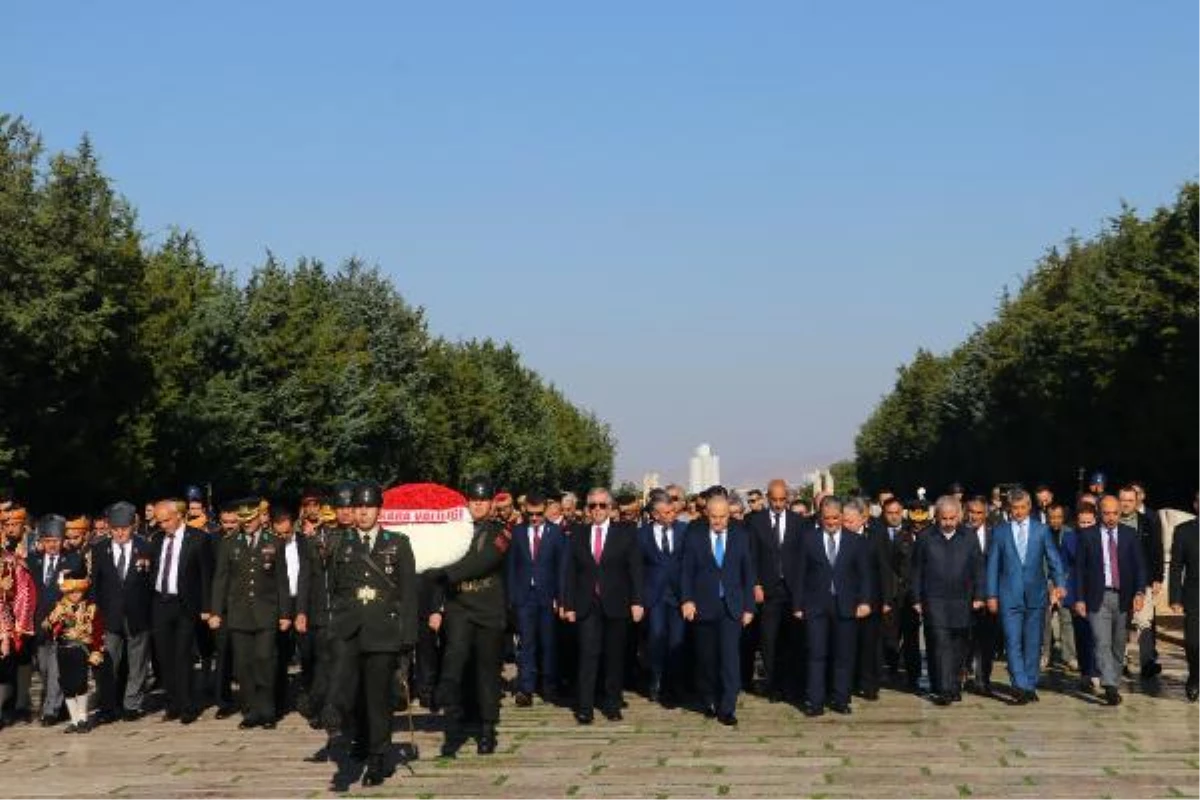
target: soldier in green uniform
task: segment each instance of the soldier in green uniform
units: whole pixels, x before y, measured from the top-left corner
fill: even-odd
[[[437,696],[449,722],[442,754],[452,758],[464,741],[462,688],[465,668],[473,656],[475,672],[473,677],[482,727],[476,751],[483,756],[494,753],[497,745],[496,726],[499,719],[501,661],[506,620],[506,601],[503,580],[505,557],[509,543],[502,524],[492,518],[493,487],[487,478],[477,477],[470,481],[467,488],[468,508],[476,525],[468,553],[456,563],[445,569],[431,570],[428,575],[441,589],[445,648]]]
[[[342,721],[354,720],[354,757],[366,757],[365,786],[380,785],[395,769],[384,760],[391,741],[392,681],[400,653],[416,643],[417,612],[415,560],[410,542],[404,534],[382,530],[377,523],[382,504],[382,488],[374,484],[359,484],[353,491],[355,529],[345,532],[332,555],[328,570],[331,601],[329,632],[338,661],[335,668],[336,680],[331,682],[327,726],[335,730]]]
[[[329,569],[331,560],[343,536],[353,529],[353,501],[354,483],[340,482],[333,487],[332,504],[339,516],[338,522],[319,525],[313,534],[303,539],[307,549],[307,584],[306,613],[296,618],[297,631],[301,634],[301,662],[304,691],[301,710],[308,719],[311,727],[317,729],[321,727],[322,713],[328,696],[334,651],[328,634],[331,615]]]
[[[237,502],[237,511],[242,529],[239,535],[223,541],[218,556],[212,591],[212,608],[208,623],[214,631],[226,625],[233,650],[234,674],[238,682],[239,703],[244,716],[238,728],[276,728],[275,690],[276,650],[276,631],[286,631],[292,623],[288,615],[289,595],[281,552],[275,535],[264,527],[258,498],[248,498]]]

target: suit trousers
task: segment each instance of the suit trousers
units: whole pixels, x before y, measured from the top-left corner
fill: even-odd
[[[499,718],[501,660],[504,652],[505,630],[476,625],[463,613],[453,612],[444,617],[446,643],[437,695],[448,719],[455,723],[461,722],[464,708],[463,690],[468,662],[473,662],[473,681],[480,720],[486,726],[494,726]]]
[[[518,643],[516,656],[518,671],[516,685],[516,691],[531,694],[535,692],[540,678],[544,691],[547,687],[553,693],[557,688],[557,661],[555,615],[550,605],[539,605],[536,601],[530,601],[515,609]]]
[[[167,711],[178,714],[194,711],[192,692],[193,655],[195,644],[195,617],[184,609],[177,598],[156,595],[153,608],[153,632],[154,646],[162,672],[161,680],[167,699]]]
[[[238,684],[238,702],[244,715],[266,720],[274,720],[276,715],[275,679],[277,666],[276,659],[276,629],[230,630],[230,639],[233,649],[234,671]]]
[[[732,619],[726,614],[722,614],[717,620],[694,623],[698,687],[703,703],[715,706],[719,715],[731,715],[735,713],[738,694],[741,688],[740,649],[742,626],[740,620]]]
[[[290,690],[289,672],[291,663],[298,648],[298,635],[292,627],[289,631],[276,631],[274,688],[275,706],[277,712],[281,717],[288,712],[290,703]]]
[[[904,602],[894,608],[889,614],[884,616],[881,634],[883,641],[883,657],[891,671],[898,671],[902,662],[905,670],[907,682],[911,689],[916,689],[921,673],[920,641],[921,617],[908,602]]]
[[[1093,635],[1096,662],[1102,685],[1107,688],[1118,688],[1125,661],[1125,653],[1127,638],[1127,615],[1120,607],[1120,599],[1118,591],[1105,590],[1100,608],[1088,615]]]
[[[1068,607],[1061,604],[1057,606],[1047,606],[1047,617],[1044,630],[1043,641],[1043,655],[1048,661],[1053,659],[1054,644],[1057,643],[1060,657],[1063,663],[1069,663],[1078,658],[1077,645],[1071,620],[1072,614]]]
[[[881,683],[882,660],[881,640],[882,616],[879,611],[873,611],[869,616],[857,620],[856,666],[853,684],[855,688],[866,694],[877,694]]]
[[[596,687],[602,655],[604,659],[604,683],[601,698],[602,709],[606,711],[619,711],[621,707],[628,620],[624,618],[611,619],[605,616],[598,602],[593,602],[592,607],[585,617],[578,621],[579,632],[578,712],[589,714],[594,710]]]
[[[441,664],[441,656],[443,645],[441,632],[432,630],[428,624],[428,614],[420,618],[418,626],[419,630],[415,653],[415,683],[418,695],[433,695],[439,679]]]
[[[828,696],[833,703],[849,705],[851,680],[855,662],[855,655],[857,640],[857,620],[853,618],[845,619],[832,615],[823,614],[806,619],[808,657],[806,702],[814,706],[823,707]],[[827,670],[832,663],[832,686],[827,688]]]
[[[105,659],[97,670],[97,683],[99,707],[102,712],[116,713],[123,709],[129,711],[141,711],[148,677],[150,637],[148,630],[133,635],[126,632],[105,631],[104,638]],[[123,672],[124,680],[123,705],[119,706],[117,700]]]
[[[43,700],[41,714],[42,718],[56,718],[63,706],[64,695],[60,687],[59,672],[57,657],[57,646],[52,642],[42,642],[37,645],[37,668],[42,678],[43,687],[42,696]]]
[[[998,617],[983,607],[972,611],[972,624],[970,629],[966,657],[966,668],[981,688],[990,686],[998,636]]]
[[[1194,610],[1185,609],[1184,619],[1185,623],[1185,652],[1188,668],[1188,672],[1186,681],[1189,686],[1197,686],[1200,681],[1200,631],[1198,627],[1200,623],[1200,613]]]
[[[298,637],[301,660],[301,680],[306,698],[308,715],[312,719],[320,719],[322,711],[328,697],[329,682],[332,670],[333,649],[327,626],[309,626],[307,633]]]
[[[961,692],[960,676],[969,637],[969,629],[927,625],[925,627],[930,667],[930,686],[933,693],[939,695],[949,695]]]
[[[1042,637],[1042,628],[1045,616],[1044,606],[1035,608],[1001,608],[1000,614],[1005,637],[1007,661],[1011,684],[1014,688],[1029,691],[1036,690],[1040,669],[1040,656]]]
[[[796,622],[792,612],[792,600],[786,590],[781,589],[766,596],[761,609],[760,622],[760,641],[764,667],[766,688],[769,692],[794,693],[797,683],[795,670],[804,668]]]
[[[652,689],[669,692],[677,695],[682,692],[682,661],[686,628],[679,606],[675,603],[663,601],[648,608],[646,617],[648,658],[650,673],[650,685]]]
[[[1096,663],[1094,638],[1089,619],[1080,617],[1072,613],[1071,617],[1077,658],[1079,663],[1080,675],[1087,678],[1098,677],[1099,673]]]
[[[1149,616],[1149,625],[1137,628],[1137,639],[1139,651],[1139,664],[1141,669],[1145,669],[1149,664],[1158,662],[1156,613],[1150,600],[1146,603],[1152,607],[1143,612]]]

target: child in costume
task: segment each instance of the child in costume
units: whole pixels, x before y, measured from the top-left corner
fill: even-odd
[[[87,733],[90,729],[88,710],[88,689],[89,667],[99,666],[103,660],[103,625],[95,603],[84,598],[90,583],[85,571],[64,572],[60,580],[62,597],[43,623],[55,643],[60,685],[72,723],[65,728],[65,733]]]

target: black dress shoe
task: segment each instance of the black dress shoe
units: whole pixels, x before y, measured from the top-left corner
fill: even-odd
[[[199,717],[199,713],[193,710],[191,710],[181,714],[179,718],[180,723],[184,725],[190,725],[197,721]]]
[[[592,724],[594,717],[592,712],[583,712],[577,711],[574,716],[578,724],[583,725],[588,725]]]
[[[1040,698],[1036,690],[1030,690],[1025,693],[1029,701],[1035,703],[1040,702]]]
[[[251,715],[244,718],[238,725],[238,729],[251,729],[260,726],[263,722],[256,716]]]
[[[532,698],[530,694],[525,692],[517,692],[514,697],[516,706],[521,707],[530,707],[532,704]]]
[[[1162,671],[1161,665],[1156,661],[1150,661],[1141,668],[1140,675],[1142,679],[1149,679],[1158,676]]]
[[[178,711],[171,710],[167,710],[162,717],[162,722],[168,722],[175,721],[179,719],[180,715]]]
[[[95,723],[98,725],[104,725],[113,723],[118,720],[118,716],[116,712],[112,711],[99,711],[95,718]]]
[[[660,702],[661,696],[660,691],[658,687],[650,687],[647,692],[647,698],[649,702],[654,703]]]
[[[480,755],[489,755],[494,754],[497,748],[497,736],[494,728],[489,728],[484,731],[479,738],[477,745],[477,753]]]
[[[233,706],[220,706],[215,713],[215,719],[225,719],[237,713],[237,708]]]
[[[57,720],[53,717],[47,716],[41,716],[39,723],[42,727],[51,727],[57,724]]]
[[[776,704],[783,700],[783,692],[777,689],[773,689],[768,692],[767,697],[769,703]]]
[[[932,694],[930,697],[931,702],[935,705],[940,706],[949,706],[951,702],[951,698],[949,696],[942,694]]]
[[[830,703],[830,709],[836,713],[843,715],[847,715],[851,714],[851,706],[847,703]]]
[[[950,698],[952,702],[962,702],[962,693],[959,691],[955,691],[950,694]]]
[[[273,719],[267,719],[262,722],[260,727],[266,730],[272,730],[276,729],[277,725],[277,720]]]
[[[64,734],[74,734],[79,733],[79,729],[75,723],[69,723],[64,729]]]
[[[363,776],[362,783],[363,786],[377,786],[382,784],[386,779],[394,774],[394,768],[386,768],[381,757],[375,756],[368,760],[367,768]]]
[[[978,685],[976,690],[979,695],[985,697],[994,697],[994,691],[990,682],[985,682]]]
[[[1116,687],[1104,687],[1106,705],[1115,706],[1119,705],[1122,701],[1121,695]]]
[[[127,722],[133,722],[141,719],[144,714],[141,710],[131,709],[126,709],[122,714],[122,719]]]
[[[722,714],[718,716],[718,722],[723,725],[731,727],[735,726],[739,723],[734,713],[730,713],[728,714]]]
[[[808,717],[819,717],[824,715],[825,711],[823,707],[805,703],[803,711],[804,715]]]
[[[621,711],[618,707],[617,709],[605,709],[603,713],[606,719],[612,722],[617,722],[622,720],[623,716]]]
[[[362,761],[366,761],[369,756],[369,751],[366,744],[355,741],[352,744],[350,750],[350,756],[353,760]]]
[[[1023,690],[1017,690],[1012,702],[1016,705],[1026,705],[1030,702],[1029,697],[1029,693]]]
[[[870,690],[864,690],[861,696],[865,700],[874,702],[879,700],[879,692],[875,689]]]

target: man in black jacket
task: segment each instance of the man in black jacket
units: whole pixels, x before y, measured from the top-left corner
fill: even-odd
[[[1184,613],[1185,644],[1188,672],[1185,690],[1189,701],[1195,702],[1200,694],[1200,653],[1198,649],[1200,618],[1200,534],[1197,519],[1193,519],[1176,527],[1173,535],[1169,595],[1171,607],[1174,613]],[[1193,504],[1194,510],[1200,513],[1200,495],[1196,495]]]
[[[971,531],[959,527],[961,507],[957,499],[948,495],[938,499],[936,507],[937,524],[917,539],[911,567],[911,589],[915,610],[923,617],[929,652],[931,692],[933,702],[942,706],[961,699],[960,674],[972,619],[972,610],[983,608],[985,597],[985,561]]]
[[[612,498],[607,489],[595,488],[588,494],[587,511],[590,522],[576,526],[569,540],[564,566],[563,612],[565,620],[579,627],[579,674],[576,719],[580,724],[592,724],[596,683],[602,655],[604,659],[604,690],[602,696],[602,712],[611,721],[621,720],[622,690],[627,633],[630,619],[637,624],[642,618],[643,567],[635,525],[610,521]]]
[[[861,537],[867,546],[867,567],[872,590],[869,598],[870,614],[857,622],[856,664],[852,684],[857,693],[866,700],[878,701],[882,667],[881,629],[883,616],[892,612],[892,597],[895,593],[890,541],[886,526],[869,525],[866,504],[859,498],[852,498],[844,504],[843,529]]]
[[[768,508],[754,512],[746,519],[758,582],[754,589],[755,600],[762,610],[759,625],[767,695],[770,702],[776,702],[786,695],[797,696],[804,683],[803,666],[805,658],[802,637],[802,623],[792,616],[792,597],[787,578],[804,525],[804,519],[788,509],[789,492],[785,480],[771,480],[767,490]]]
[[[93,544],[91,584],[92,593],[104,624],[104,645],[106,656],[98,672],[99,723],[117,719],[136,720],[143,714],[144,687],[148,676],[150,637],[150,611],[153,595],[152,572],[153,554],[150,544],[141,537],[133,535],[137,512],[130,502],[118,502],[109,507],[107,515],[111,538]],[[122,705],[117,699],[123,663],[127,670]]]

